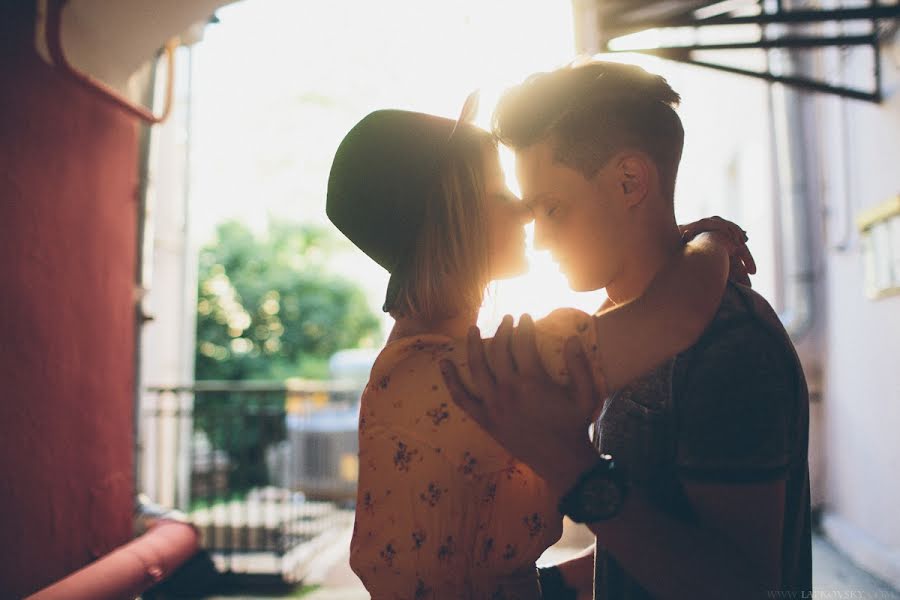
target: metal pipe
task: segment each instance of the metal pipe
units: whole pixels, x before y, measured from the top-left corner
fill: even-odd
[[[101,81],[75,69],[66,57],[62,43],[62,11],[69,0],[50,0],[47,5],[47,17],[45,30],[45,43],[55,66],[69,77],[95,94],[119,107],[131,115],[149,124],[158,124],[165,120],[171,111],[174,86],[174,51],[178,44],[177,39],[170,39],[164,47],[168,68],[164,107],[161,114],[156,115],[146,108],[134,103],[114,89]]]
[[[773,83],[779,83],[810,91],[814,91],[834,94],[842,97],[878,103],[882,101],[882,96],[877,87],[874,91],[867,91],[841,86],[837,86],[817,81],[806,77],[798,76],[776,75],[769,71],[759,72],[732,66],[685,58],[679,58],[661,53],[655,53],[657,55],[686,64],[708,68],[735,74],[757,78]],[[648,54],[654,54],[654,51],[637,51]]]
[[[815,274],[812,261],[813,253],[811,214],[810,207],[814,197],[810,189],[812,160],[809,155],[808,132],[804,118],[805,97],[800,90],[784,87],[770,86],[770,125],[773,137],[775,167],[778,184],[777,191],[780,231],[782,244],[780,256],[782,277],[779,284],[782,301],[779,316],[795,343],[806,337],[812,329],[815,316]],[[802,73],[806,70],[796,54],[788,52],[784,59]]]
[[[146,388],[147,392],[156,393],[234,392],[281,393],[287,393],[310,394],[319,392],[326,393],[348,393],[358,391],[358,385],[350,381],[338,380],[315,380],[289,379],[284,381],[250,380],[200,380],[191,384],[175,385],[151,385]]]
[[[709,26],[786,24],[805,24],[827,22],[900,18],[900,5],[886,6],[876,5],[862,8],[848,8],[825,10],[779,10],[775,12],[763,12],[759,14],[741,16],[719,15],[703,19],[695,19],[692,13],[673,18],[636,21],[625,26],[611,30],[611,37],[617,37],[625,34],[650,28],[694,26],[704,27]]]
[[[809,36],[787,36],[779,38],[757,40],[746,42],[719,43],[684,45],[662,46],[650,48],[624,49],[620,51],[663,52],[670,50],[677,51],[733,50],[750,49],[786,48],[814,48],[838,46],[871,45],[877,44],[878,40],[877,35],[873,34],[866,35],[817,37]]]
[[[642,21],[617,30],[606,36],[604,44],[609,52],[638,52],[684,63],[788,85],[801,89],[837,95],[842,97],[878,103],[883,99],[881,73],[878,18],[900,18],[900,6],[883,7],[873,3],[867,8],[785,11],[783,3],[779,0],[773,4],[761,4],[761,14],[744,17],[717,16],[701,19],[685,16],[659,21]],[[872,48],[874,63],[874,83],[871,90],[833,84],[807,76],[775,74],[768,67],[764,72],[694,59],[692,53],[698,51],[760,49],[769,50],[782,48],[795,49],[833,47],[868,46]],[[761,31],[760,39],[746,42],[734,42],[664,46],[662,47],[609,49],[609,43],[627,33],[651,27],[662,28],[678,26],[703,27],[708,25],[743,24],[759,24]],[[772,25],[780,23],[789,28],[793,24],[805,24],[830,21],[842,22],[867,19],[872,21],[871,32],[866,34],[821,36],[797,35],[770,36],[768,31]]]
[[[29,596],[26,600],[119,600],[132,599],[169,576],[199,550],[199,534],[193,526],[182,522],[166,520],[157,522],[148,532],[61,580]]]

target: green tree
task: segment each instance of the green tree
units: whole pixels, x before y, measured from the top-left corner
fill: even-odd
[[[321,228],[290,223],[274,224],[265,236],[257,236],[240,222],[228,222],[217,227],[217,239],[200,252],[195,379],[200,380],[282,380],[287,377],[326,378],[328,358],[339,349],[373,346],[381,339],[380,322],[369,308],[363,293],[356,284],[327,271],[327,259],[341,249],[340,242]],[[227,485],[231,494],[240,494],[250,488],[271,483],[265,464],[266,447],[285,439],[284,397],[272,394],[254,395],[235,392],[209,392],[195,395],[194,427],[205,432],[214,447],[226,450],[231,460]]]
[[[202,249],[200,254],[195,378],[224,380],[281,379],[291,376],[322,378],[327,377],[327,360],[338,349],[375,345],[381,339],[380,322],[369,308],[363,293],[355,283],[328,272],[327,258],[340,249],[339,242],[323,228],[293,223],[274,224],[264,237],[257,236],[240,222],[228,222],[217,227],[217,240]]]

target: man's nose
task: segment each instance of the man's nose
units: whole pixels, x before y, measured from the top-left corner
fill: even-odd
[[[533,209],[528,205],[521,201],[519,209],[519,213],[518,215],[522,222],[523,226],[535,220]]]

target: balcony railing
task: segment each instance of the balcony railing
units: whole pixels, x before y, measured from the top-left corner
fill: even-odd
[[[182,386],[154,386],[147,388],[141,411],[139,481],[150,498],[183,510],[201,532],[201,545],[210,552],[218,568],[224,572],[259,575],[275,575],[287,581],[298,581],[320,548],[352,524],[352,509],[355,498],[357,471],[357,430],[359,387],[332,382],[291,381],[285,382],[205,382]]]

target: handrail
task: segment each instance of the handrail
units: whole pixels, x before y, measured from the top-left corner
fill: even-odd
[[[363,386],[344,380],[322,380],[288,379],[280,381],[254,380],[199,380],[193,383],[174,385],[151,385],[146,388],[147,392],[156,393],[235,392],[280,393],[356,392]]]
[[[159,520],[148,532],[57,582],[29,596],[26,600],[131,600],[167,577],[196,553],[199,549],[199,533],[193,526],[184,522],[169,520]]]
[[[68,0],[49,0],[47,4],[47,14],[45,32],[45,39],[48,50],[55,65],[64,73],[83,86],[148,124],[157,124],[163,122],[169,115],[172,109],[174,92],[174,53],[178,43],[177,38],[170,39],[164,46],[167,65],[167,80],[165,90],[165,103],[161,114],[157,115],[150,110],[131,101],[110,86],[74,68],[65,55],[62,44],[62,12]]]

